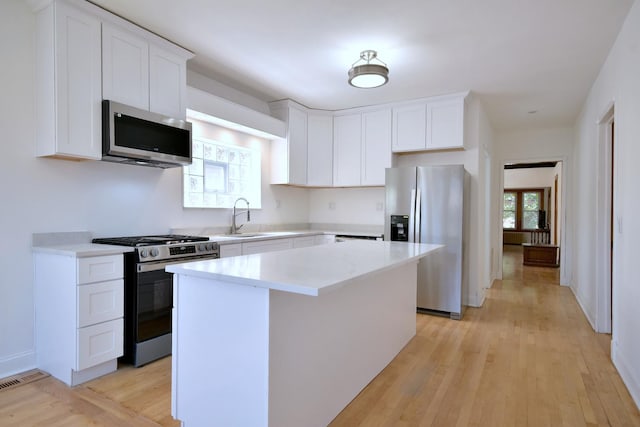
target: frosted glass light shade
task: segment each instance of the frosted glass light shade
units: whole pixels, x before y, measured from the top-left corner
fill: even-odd
[[[370,64],[365,64],[354,66],[349,70],[349,84],[355,87],[362,88],[373,88],[381,86],[388,82],[388,75],[389,71],[388,68],[382,65],[368,63]]]

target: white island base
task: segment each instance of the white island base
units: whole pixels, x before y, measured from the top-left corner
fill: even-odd
[[[277,253],[290,258],[286,261],[271,254],[253,255],[170,267],[174,272],[174,301],[172,414],[187,427],[228,426],[326,426],[399,352],[415,334],[417,260],[438,245],[411,245],[415,250],[401,260],[380,256],[384,265],[376,269],[361,265],[365,258],[342,262],[351,266],[349,279],[302,288],[298,294],[283,280],[271,280],[289,266],[293,276],[305,273],[296,255],[306,251],[313,257],[323,253],[319,247]],[[247,277],[224,276],[221,272],[241,266],[264,277],[259,286],[247,286]],[[329,245],[340,250],[347,259],[351,250],[361,249],[363,242]],[[306,267],[312,275],[329,266],[319,261]],[[365,242],[394,249],[400,248],[387,242]],[[276,263],[278,272],[265,273],[269,268],[264,266]]]

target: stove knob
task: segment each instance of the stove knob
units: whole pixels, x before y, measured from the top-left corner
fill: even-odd
[[[214,244],[212,243],[208,243],[207,245],[207,249],[210,251],[212,251],[214,248]]]
[[[152,248],[150,251],[150,255],[153,257],[155,257],[159,255],[159,251],[158,248]]]
[[[206,246],[204,245],[206,244],[199,244],[199,250],[201,251],[205,251]]]
[[[148,250],[146,249],[141,249],[140,252],[140,258],[146,258],[148,255]]]

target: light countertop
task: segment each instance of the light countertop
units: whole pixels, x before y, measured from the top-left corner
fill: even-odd
[[[301,230],[297,231],[283,231],[261,232],[254,232],[240,233],[236,235],[223,234],[211,235],[206,235],[210,240],[217,242],[221,245],[254,241],[270,240],[274,239],[302,237],[319,235],[364,236],[382,237],[381,234],[361,232],[346,232],[342,231],[338,232],[331,231],[309,230]]]
[[[441,248],[443,245],[363,240],[352,240],[347,242],[256,254],[170,265],[165,268],[169,272],[203,278],[314,296],[318,296],[345,285],[349,280],[383,271],[404,264],[417,261],[422,257]]]
[[[131,252],[135,249],[130,247],[111,245],[87,243],[68,243],[70,244],[65,244],[41,246],[35,246],[31,249],[35,252],[46,253],[80,258],[87,257],[120,254]]]

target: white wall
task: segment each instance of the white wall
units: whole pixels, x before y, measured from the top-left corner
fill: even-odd
[[[506,163],[518,163],[559,160],[563,162],[563,173],[558,178],[562,180],[560,184],[563,191],[562,196],[566,203],[559,214],[562,218],[558,221],[566,225],[561,235],[559,245],[564,248],[560,253],[560,282],[565,285],[570,283],[573,269],[571,259],[574,246],[571,240],[572,191],[570,171],[573,163],[573,154],[574,132],[572,128],[553,128],[551,129],[525,130],[496,133],[496,141],[495,150],[497,161],[494,167],[498,172],[500,178],[498,194],[494,195],[494,203],[501,209],[495,219],[500,222],[498,232],[500,243],[498,247],[500,261],[502,257],[502,191],[504,187],[503,168]],[[498,266],[499,273],[497,277],[502,278],[502,262]]]
[[[598,209],[596,189],[598,150],[598,122],[615,102],[615,169],[614,208],[613,307],[612,359],[636,403],[640,406],[640,350],[638,304],[640,297],[636,266],[638,262],[637,243],[640,239],[640,222],[636,220],[640,207],[640,200],[637,196],[640,171],[638,164],[640,157],[640,50],[640,2],[636,1],[629,12],[624,25],[588,96],[576,126],[575,160],[578,167],[572,172],[575,189],[572,203],[576,212],[575,218],[573,243],[576,249],[574,260],[575,279],[572,288],[589,319],[594,324],[598,294],[595,279],[595,263],[603,261],[596,258],[594,233],[577,231],[595,229]]]
[[[380,226],[381,233],[384,226],[384,214],[385,192],[384,187],[372,187],[370,188],[351,188],[317,189],[310,190],[309,205],[309,222],[316,224],[356,224]]]
[[[182,209],[182,169],[163,170],[102,162],[76,162],[35,157],[35,47],[34,42],[35,18],[24,0],[2,0],[0,4],[0,55],[4,58],[0,83],[0,125],[3,151],[0,157],[0,193],[3,202],[0,214],[3,236],[0,240],[0,269],[3,273],[0,282],[0,377],[35,367],[33,290],[31,240],[33,232],[73,231],[86,230],[102,236],[111,235],[166,233],[170,228],[230,225],[230,209]],[[287,187],[269,186],[268,155],[263,155],[263,209],[254,213],[252,220],[257,223],[308,223],[308,190]]]
[[[513,169],[504,169],[504,185],[505,189],[532,188],[536,188],[553,187],[555,172],[555,167],[549,167],[547,168],[535,168]]]

